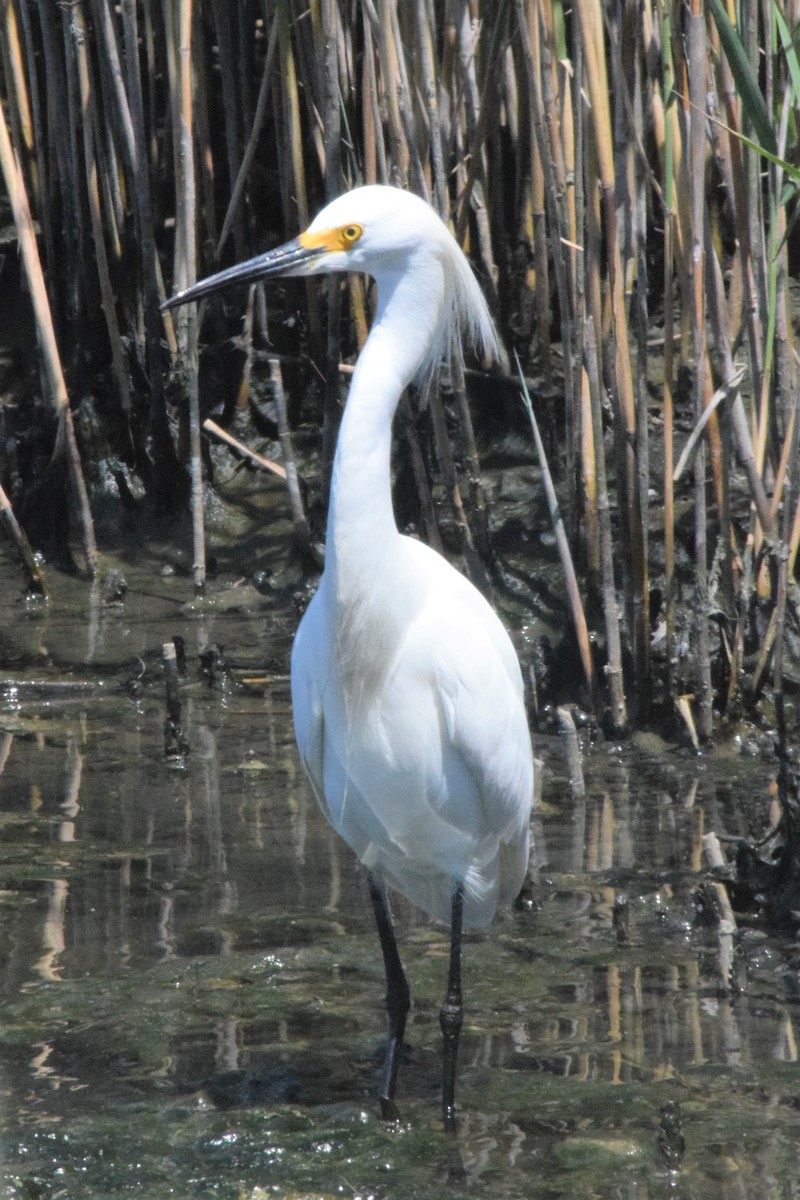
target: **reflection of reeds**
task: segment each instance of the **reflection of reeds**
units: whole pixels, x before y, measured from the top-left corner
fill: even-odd
[[[75,496],[85,496],[70,413],[86,394],[96,393],[102,438],[80,442],[85,463],[109,451],[142,481],[152,505],[164,510],[193,499],[195,587],[204,582],[202,423],[194,313],[158,314],[164,292],[298,230],[325,198],[360,182],[394,182],[425,194],[446,217],[476,263],[506,342],[547,394],[564,394],[558,427],[562,455],[547,449],[573,559],[585,567],[584,609],[604,647],[607,721],[615,729],[690,694],[698,736],[709,737],[716,712],[757,693],[784,664],[783,630],[799,613],[794,568],[800,530],[797,478],[796,378],[787,284],[792,231],[786,215],[785,174],[737,136],[750,130],[784,156],[796,135],[798,62],[791,44],[796,8],[782,0],[752,4],[742,37],[726,21],[733,6],[649,0],[637,8],[592,0],[568,8],[558,0],[473,0],[468,4],[270,0],[183,0],[179,5],[85,0],[62,6],[8,0],[0,36],[4,113],[0,128],[3,167],[35,315],[45,380],[61,425],[56,453],[68,455]],[[471,568],[492,568],[486,509],[463,383],[454,371],[451,398],[434,396],[420,418],[402,417],[426,534],[437,541],[432,483],[440,482]],[[329,468],[341,403],[340,362],[364,339],[370,292],[354,280],[330,285],[326,312],[310,288],[305,346],[317,368],[325,469]],[[239,412],[246,409],[266,329],[265,299],[257,289],[250,301]],[[691,471],[672,479],[684,428],[702,423]],[[2,481],[16,512],[26,473],[12,458]],[[89,569],[95,556],[86,499],[76,507]],[[294,469],[288,464],[297,536],[309,545]],[[434,430],[433,466],[416,438],[422,428]],[[663,494],[663,520],[648,515],[655,493]],[[651,648],[652,628],[659,621],[666,636]]]

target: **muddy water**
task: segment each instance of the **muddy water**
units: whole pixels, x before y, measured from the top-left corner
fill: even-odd
[[[797,1061],[799,948],[740,916],[734,934],[702,919],[702,833],[745,835],[765,822],[770,798],[769,762],[736,754],[734,745],[701,757],[645,739],[586,751],[586,799],[571,799],[558,744],[543,737],[535,745],[543,764],[532,888],[523,907],[465,945],[466,1020],[460,1061],[458,1137],[449,1143],[438,1122],[439,1006],[444,985],[446,934],[401,903],[395,909],[414,1000],[400,1085],[401,1122],[385,1127],[375,1101],[384,1026],[380,959],[363,877],[317,813],[294,752],[286,676],[293,614],[287,596],[262,597],[247,584],[223,576],[204,605],[192,604],[187,578],[127,564],[124,600],[58,576],[48,607],[25,604],[11,565],[3,564],[0,731],[0,1194],[4,1197],[358,1197],[625,1197],[791,1197],[800,1178],[800,1078]],[[187,666],[182,687],[185,757],[165,758],[162,642],[178,633],[185,639]],[[210,680],[198,674],[198,650],[212,642],[223,645],[230,670]]]

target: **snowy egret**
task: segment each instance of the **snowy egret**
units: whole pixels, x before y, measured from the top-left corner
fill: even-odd
[[[268,277],[350,271],[369,273],[377,283],[377,314],[355,369],[338,438],[331,485],[324,575],[296,633],[290,666],[296,740],[313,792],[327,818],[365,865],[381,943],[386,974],[389,1033],[381,1091],[382,1113],[393,1117],[396,1077],[411,998],[395,940],[385,888],[394,888],[431,915],[450,923],[450,956],[447,992],[440,1016],[443,1038],[443,1119],[448,1130],[454,1127],[456,1055],[463,1011],[460,966],[462,924],[485,930],[500,905],[516,899],[528,865],[533,768],[519,663],[507,631],[485,598],[437,552],[397,531],[392,507],[390,461],[392,420],[402,392],[413,379],[430,375],[462,329],[489,354],[498,352],[494,325],[470,265],[442,220],[422,199],[394,187],[364,186],[331,201],[299,237],[274,250],[197,283],[167,302],[170,306],[194,300],[227,284]]]

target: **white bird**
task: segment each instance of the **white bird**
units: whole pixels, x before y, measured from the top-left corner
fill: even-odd
[[[327,819],[365,864],[386,970],[389,1031],[381,1093],[383,1115],[395,1116],[395,1085],[410,996],[393,931],[385,889],[393,887],[432,916],[450,922],[451,946],[447,992],[440,1016],[443,1035],[443,1117],[446,1128],[454,1129],[456,1055],[462,1016],[460,953],[462,924],[485,930],[499,906],[517,897],[528,866],[533,767],[519,662],[508,634],[486,599],[436,551],[397,530],[392,505],[390,459],[392,420],[403,390],[413,380],[430,375],[463,328],[486,353],[497,354],[497,338],[488,308],[468,262],[443,221],[422,199],[394,187],[365,185],[333,200],[294,241],[200,282],[169,300],[168,306],[194,300],[228,283],[278,276],[364,271],[377,281],[377,314],[354,372],[338,438],[331,483],[324,574],[296,634],[290,665],[296,741],[314,793]]]

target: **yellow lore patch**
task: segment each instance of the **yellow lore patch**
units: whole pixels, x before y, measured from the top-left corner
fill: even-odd
[[[301,246],[308,249],[318,249],[328,251],[346,251],[353,247],[363,235],[363,227],[355,222],[335,228],[312,232],[307,231],[299,235],[298,239]]]

